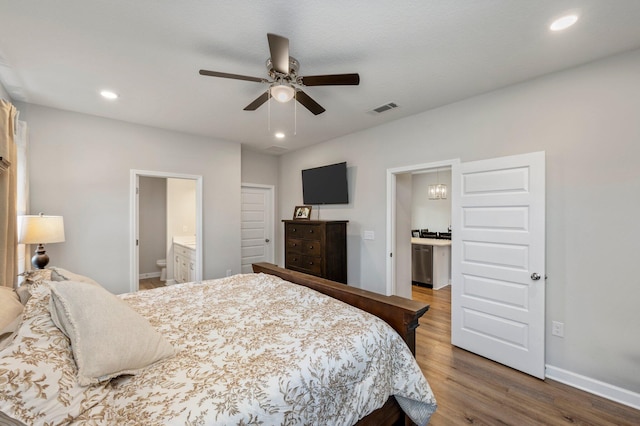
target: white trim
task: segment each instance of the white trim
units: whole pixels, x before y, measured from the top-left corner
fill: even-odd
[[[151,273],[143,273],[139,274],[139,279],[144,279],[160,277],[161,276],[161,272],[155,272]]]
[[[396,246],[395,242],[396,238],[395,226],[396,216],[396,174],[413,173],[440,167],[457,167],[460,163],[460,159],[450,159],[429,163],[425,163],[394,168],[387,169],[387,201],[386,248],[387,267],[386,268],[386,294],[387,296],[396,294],[396,260],[392,255],[395,251]]]
[[[147,177],[189,179],[196,181],[196,264],[194,281],[201,281],[203,278],[203,177],[200,175],[195,175],[176,173],[131,169],[130,172],[130,277],[130,291],[134,292],[138,290],[139,264],[139,255],[136,244],[136,240],[138,232],[137,213],[137,208],[136,185],[138,178],[142,176]]]
[[[565,384],[570,386],[627,406],[640,410],[640,394],[585,376],[547,364],[545,367],[545,377]]]

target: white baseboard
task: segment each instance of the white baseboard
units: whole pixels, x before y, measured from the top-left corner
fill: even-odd
[[[177,284],[176,280],[174,279],[167,279],[165,283],[166,286],[173,285]]]
[[[161,276],[161,273],[159,272],[153,272],[151,273],[145,273],[139,274],[139,279],[143,279],[159,277]]]
[[[556,367],[549,365],[545,365],[545,377],[568,385],[605,398],[640,410],[640,394],[572,372]]]

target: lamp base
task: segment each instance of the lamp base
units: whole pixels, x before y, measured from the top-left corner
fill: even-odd
[[[36,269],[44,269],[49,262],[49,257],[46,253],[43,244],[38,244],[37,248],[34,255],[31,260],[32,265]]]

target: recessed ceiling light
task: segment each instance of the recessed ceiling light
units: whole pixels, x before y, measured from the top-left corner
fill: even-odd
[[[102,90],[100,93],[104,98],[109,99],[111,100],[116,99],[119,97],[115,92],[107,90]]]
[[[560,18],[554,21],[550,26],[550,30],[555,31],[560,31],[568,28],[577,22],[579,16],[573,15],[568,15]]]
[[[285,137],[285,134],[281,132],[277,132],[276,134],[275,132],[275,137],[281,139]]]

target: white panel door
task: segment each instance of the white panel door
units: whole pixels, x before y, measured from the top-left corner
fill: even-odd
[[[545,163],[544,152],[527,154],[466,163],[453,168],[452,181],[452,223],[453,227],[452,278],[452,344],[539,378],[544,378],[545,270]]]
[[[273,187],[243,186],[241,196],[241,273],[252,273],[252,263],[261,262],[274,262],[272,245],[273,225]]]

